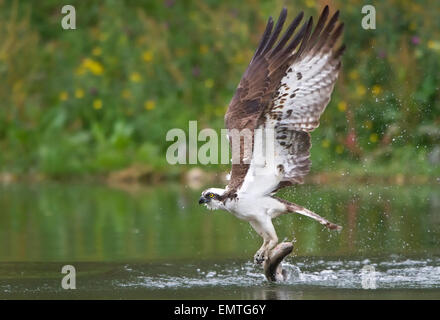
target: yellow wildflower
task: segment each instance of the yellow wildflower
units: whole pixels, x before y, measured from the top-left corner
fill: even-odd
[[[130,81],[137,83],[141,81],[141,76],[138,72],[134,72],[130,74]]]
[[[102,105],[102,100],[100,99],[95,99],[93,102],[93,107],[96,111],[97,110],[101,109],[103,104]]]
[[[151,50],[147,50],[145,51],[144,51],[142,55],[142,59],[146,62],[151,62],[153,59],[153,52]]]
[[[359,78],[359,73],[355,70],[353,70],[349,72],[349,78],[353,80],[355,80]]]
[[[128,100],[131,99],[132,95],[131,91],[127,89],[125,89],[121,92],[123,93],[121,94],[123,98]]]
[[[80,66],[76,71],[76,74],[80,75],[85,73],[85,71],[89,71],[93,74],[96,75],[100,75],[102,74],[104,70],[102,65],[98,62],[89,58],[84,58]]]
[[[327,148],[330,146],[330,141],[328,139],[324,139],[322,142],[322,147]]]
[[[337,145],[335,149],[336,153],[338,154],[342,154],[344,150],[344,147],[341,145]]]
[[[147,100],[146,102],[145,100],[144,107],[145,109],[149,111],[154,109],[156,105],[156,104],[154,100]]]
[[[102,53],[102,49],[99,47],[95,47],[94,49],[93,47],[92,54],[95,56],[100,56]]]
[[[68,98],[68,93],[66,91],[62,91],[61,93],[60,91],[59,98],[61,101],[66,101]]]
[[[347,110],[347,103],[344,101],[342,101],[338,103],[338,107],[337,105],[339,111],[344,112]]]
[[[311,0],[306,0],[305,3],[307,7],[311,8],[315,6],[315,1]]]
[[[356,93],[358,96],[362,96],[365,95],[366,91],[366,88],[362,85],[358,85],[356,88]]]
[[[372,143],[376,143],[377,142],[379,137],[378,136],[376,133],[372,133],[369,138],[369,139]]]
[[[427,44],[428,48],[434,50],[440,50],[440,42],[438,41],[429,40]]]
[[[206,54],[207,52],[208,54],[209,49],[207,45],[200,45],[199,50],[202,55]]]
[[[100,75],[103,73],[103,69],[102,65],[98,62],[90,59],[85,59],[87,60],[86,64],[87,68],[92,74],[96,75]]]
[[[378,85],[374,85],[372,88],[372,91],[373,95],[377,96],[378,95],[382,92],[382,88]]]
[[[81,89],[79,88],[75,90],[75,97],[78,99],[80,99],[84,97],[84,91]]]
[[[214,84],[214,83],[213,79],[206,79],[204,83],[206,88],[212,88]]]

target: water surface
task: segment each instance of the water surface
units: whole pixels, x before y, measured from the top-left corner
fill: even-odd
[[[314,221],[307,218],[292,214],[280,217],[276,223],[279,238],[294,241],[294,253],[284,263],[290,279],[284,284],[268,284],[260,269],[251,263],[252,257],[262,242],[249,225],[224,212],[211,212],[197,205],[199,192],[174,184],[140,188],[134,187],[125,190],[98,185],[49,183],[40,185],[11,185],[0,187],[0,298],[25,298],[36,299],[63,298],[198,299],[253,299],[414,298],[440,299],[440,190],[439,186],[372,186],[330,187],[304,186],[284,191],[280,196],[305,206],[343,227],[342,233],[330,232]],[[65,290],[61,288],[61,267],[68,263],[77,269],[77,290]],[[364,266],[374,269],[375,289],[363,289]]]

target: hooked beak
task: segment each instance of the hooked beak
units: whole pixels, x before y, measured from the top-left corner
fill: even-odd
[[[201,196],[198,202],[199,204],[203,204],[209,202],[206,198],[202,197]]]

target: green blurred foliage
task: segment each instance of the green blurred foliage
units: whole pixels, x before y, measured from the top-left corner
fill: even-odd
[[[167,171],[165,152],[170,143],[165,141],[166,132],[172,128],[188,129],[188,120],[199,120],[199,129],[206,127],[222,129],[224,113],[238,82],[252,55],[269,15],[276,16],[285,2],[291,17],[303,9],[308,14],[317,16],[326,1],[219,1],[116,1],[69,1],[76,8],[77,30],[62,30],[60,23],[62,18],[60,1],[0,1],[0,149],[0,170],[22,173],[41,172],[53,176],[59,176],[106,172],[138,163],[148,164],[156,170]],[[439,70],[440,42],[439,38],[440,22],[437,16],[440,3],[433,1],[375,1],[377,16],[376,30],[362,30],[361,25],[363,1],[332,1],[331,9],[341,9],[341,19],[346,25],[344,41],[347,45],[342,70],[329,106],[323,116],[320,128],[313,133],[313,171],[336,170],[340,162],[369,170],[381,165],[391,170],[413,172],[411,168],[401,163],[403,157],[414,164],[415,169],[430,174],[438,171],[438,165],[428,163],[427,156],[440,140]]]

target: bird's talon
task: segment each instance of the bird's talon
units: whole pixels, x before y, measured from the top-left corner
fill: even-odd
[[[264,258],[260,257],[256,257],[255,259],[254,257],[254,263],[258,265],[260,265],[264,262]]]
[[[267,260],[267,255],[263,252],[259,253],[257,253],[254,257],[254,263],[258,265],[260,265],[265,261]]]

